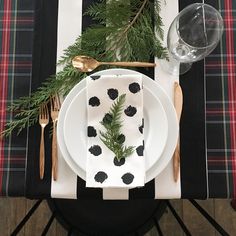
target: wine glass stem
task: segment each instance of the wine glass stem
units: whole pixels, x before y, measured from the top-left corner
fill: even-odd
[[[192,64],[193,63],[181,63],[177,60],[169,55],[169,60],[161,60],[160,64],[163,71],[164,71],[172,75],[180,75],[185,73],[191,68]]]

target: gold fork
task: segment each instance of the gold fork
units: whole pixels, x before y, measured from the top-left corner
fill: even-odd
[[[61,106],[60,99],[58,94],[56,94],[50,99],[51,107],[51,116],[53,123],[53,128],[52,145],[52,171],[53,179],[56,180],[57,180],[58,162],[57,144],[57,142],[56,129],[59,112]]]
[[[44,130],[47,125],[48,125],[49,121],[49,113],[47,105],[45,103],[41,105],[39,111],[39,123],[41,127],[41,133],[40,150],[39,164],[40,170],[40,179],[43,179],[44,175],[45,156],[45,152],[44,135]]]

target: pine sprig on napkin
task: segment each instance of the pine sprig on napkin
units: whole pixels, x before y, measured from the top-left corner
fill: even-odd
[[[133,146],[128,146],[128,147],[124,145],[125,140],[125,136],[121,133],[122,124],[121,117],[125,101],[126,94],[121,94],[112,105],[109,112],[105,115],[101,123],[107,131],[105,132],[100,131],[100,138],[103,143],[114,153],[117,160],[119,161],[123,158],[125,158],[131,155],[134,151],[135,146],[134,148]]]

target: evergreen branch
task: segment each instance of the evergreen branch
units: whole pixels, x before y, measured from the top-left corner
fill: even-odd
[[[163,39],[162,20],[159,14],[160,10],[160,1],[156,0],[154,4],[151,0],[137,0],[125,1],[121,0],[113,1],[100,0],[95,4],[91,5],[87,10],[85,14],[91,16],[97,23],[88,28],[81,36],[76,39],[75,43],[67,48],[58,63],[64,67],[62,70],[42,83],[40,87],[29,96],[19,98],[11,104],[7,109],[11,112],[16,113],[14,120],[7,122],[4,130],[0,135],[5,136],[9,136],[13,130],[19,131],[38,122],[38,111],[41,104],[47,102],[55,92],[65,95],[79,82],[87,75],[77,71],[71,64],[71,59],[77,55],[87,55],[103,61],[115,61],[119,60],[130,61],[149,61],[154,56],[161,58],[167,58],[167,51],[162,45],[161,41],[157,38],[154,31],[153,18],[155,22],[155,27],[158,37]]]
[[[125,29],[123,33],[124,35],[129,29],[130,28],[131,28],[134,23],[135,23],[139,16],[142,12],[145,6],[148,1],[149,0],[144,0],[143,3],[133,19],[129,25],[128,23],[128,25]]]
[[[22,97],[15,101],[8,107],[8,111],[12,112],[16,112],[14,118],[16,119],[10,121],[6,123],[4,129],[0,135],[2,137],[8,137],[15,129],[18,135],[24,128],[29,127],[37,123],[38,119],[39,112],[39,108],[42,103],[47,103],[52,96],[57,92],[61,93],[62,95],[66,95],[74,86],[76,84],[84,78],[86,74],[81,73],[76,70],[70,65],[69,65],[64,68],[64,70],[59,72],[54,76],[52,76],[42,83],[41,87],[40,87],[28,97]]]
[[[125,158],[131,155],[134,151],[134,147],[132,146],[127,146],[129,147],[124,146],[125,138],[125,136],[121,133],[122,123],[121,118],[123,109],[125,102],[125,100],[126,94],[121,94],[112,105],[108,113],[106,114],[105,115],[103,119],[100,123],[104,126],[106,132],[99,131],[100,135],[100,139],[115,155],[115,159],[116,157],[119,162],[122,158]]]

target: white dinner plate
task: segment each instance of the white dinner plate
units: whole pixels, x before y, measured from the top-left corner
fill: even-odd
[[[156,163],[160,157],[164,149],[167,140],[168,130],[168,124],[166,115],[164,109],[161,104],[159,100],[144,86],[143,96],[144,100],[144,126],[145,154],[145,168],[147,172],[152,166]],[[67,110],[64,121],[64,140],[68,151],[70,155],[73,160],[81,169],[86,170],[87,144],[87,117],[86,94],[86,87],[79,92],[79,93],[72,101]]]
[[[146,182],[148,182],[154,178],[162,172],[165,168],[171,159],[177,142],[178,132],[178,124],[176,115],[175,110],[171,101],[168,96],[160,86],[159,84],[143,74],[143,83],[145,88],[151,91],[151,92],[161,103],[166,114],[168,130],[167,139],[166,144],[162,153],[160,157],[146,172]],[[72,170],[78,175],[85,180],[85,172],[72,158],[66,146],[64,138],[64,123],[66,115],[68,108],[73,100],[86,86],[86,82],[87,81],[83,80],[75,86],[70,92],[64,101],[61,109],[59,115],[57,130],[58,144],[63,157]],[[139,74],[141,73],[130,70],[122,69],[111,69],[97,72],[93,75],[115,75],[126,74]],[[83,145],[86,145],[78,143],[78,148]],[[149,127],[149,131],[150,129],[153,127]],[[145,126],[144,130],[147,128]],[[158,143],[155,144],[158,145]]]

